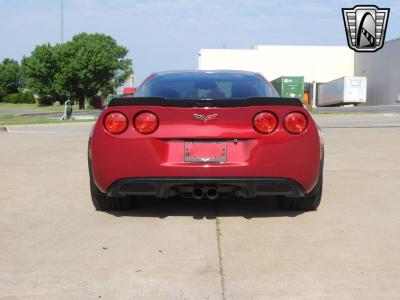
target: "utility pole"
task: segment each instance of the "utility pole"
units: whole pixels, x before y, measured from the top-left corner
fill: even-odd
[[[60,15],[61,13],[60,20],[60,36],[61,44],[63,43],[64,39],[64,12],[63,5],[64,7],[63,2],[65,1],[61,0],[61,1],[60,5],[61,3]]]

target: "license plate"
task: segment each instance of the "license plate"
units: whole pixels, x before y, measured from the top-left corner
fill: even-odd
[[[225,162],[227,157],[226,148],[226,142],[220,141],[194,141],[190,142],[184,142],[184,156],[185,162]]]

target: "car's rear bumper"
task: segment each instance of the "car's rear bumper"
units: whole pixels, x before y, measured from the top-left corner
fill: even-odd
[[[283,178],[267,178],[251,177],[239,178],[235,177],[223,178],[178,178],[170,177],[166,178],[131,178],[121,179],[113,183],[106,192],[108,196],[145,195],[151,195],[161,198],[165,198],[171,196],[186,194],[190,196],[191,192],[196,188],[214,188],[221,194],[228,194],[250,198],[259,196],[282,195],[292,197],[304,196],[305,192],[302,186],[294,180]]]

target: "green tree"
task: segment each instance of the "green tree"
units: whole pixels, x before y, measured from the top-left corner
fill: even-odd
[[[94,98],[101,90],[107,89],[111,86],[110,82],[121,84],[132,72],[132,61],[126,58],[128,51],[125,47],[118,45],[112,37],[97,33],[93,34],[82,33],[73,37],[72,41],[68,42],[57,47],[57,55],[60,59],[60,69],[56,77],[58,91],[65,89],[70,97],[79,100],[79,108],[83,110],[86,99]]]
[[[62,100],[65,93],[59,86],[57,86],[56,78],[60,71],[60,57],[58,57],[57,49],[59,46],[52,47],[49,43],[44,45],[40,45],[36,47],[29,57],[24,57],[22,61],[22,73],[27,86],[34,92],[39,95],[40,99]]]
[[[20,66],[18,62],[12,59],[6,58],[0,65],[0,102],[7,94],[17,93],[22,84],[21,79],[21,70]]]

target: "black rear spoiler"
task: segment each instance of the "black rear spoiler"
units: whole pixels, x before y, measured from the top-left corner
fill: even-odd
[[[263,97],[255,97],[244,99],[215,99],[211,100],[181,99],[167,99],[159,97],[126,97],[122,98],[115,98],[111,100],[108,106],[110,107],[115,106],[151,106],[174,107],[237,107],[260,106],[270,105],[289,106],[303,106],[303,103],[298,98],[285,98],[275,97],[271,98]]]

